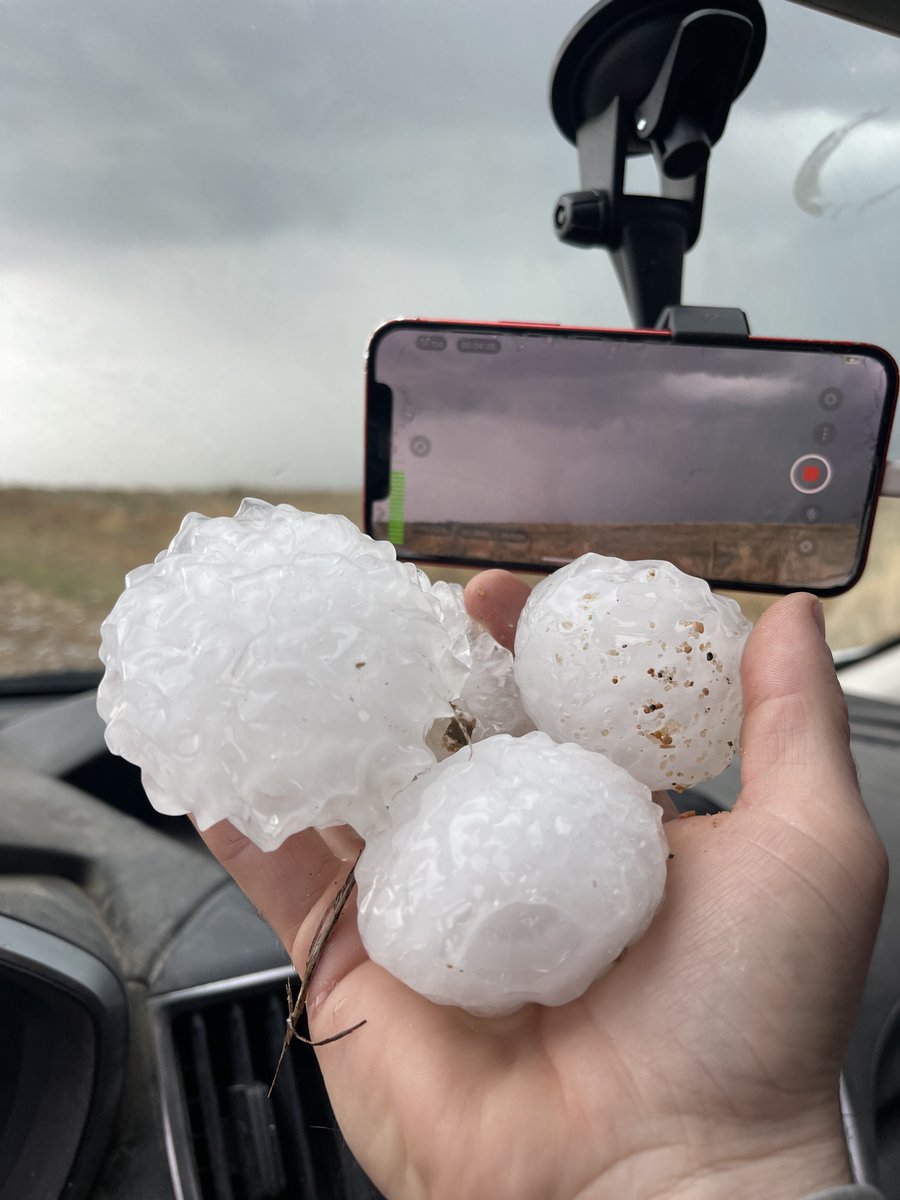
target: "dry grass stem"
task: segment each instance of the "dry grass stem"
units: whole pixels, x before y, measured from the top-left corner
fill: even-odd
[[[320,1041],[313,1041],[298,1033],[297,1024],[305,1011],[313,977],[325,947],[355,886],[355,868],[358,855],[346,878],[319,923],[312,941],[297,995],[293,995],[290,980],[287,984],[288,1013],[285,1037],[268,1094],[270,1096],[277,1080],[280,1069],[290,1044],[295,1038],[311,1046],[323,1046],[339,1040],[366,1024],[365,1019],[347,1029]]]

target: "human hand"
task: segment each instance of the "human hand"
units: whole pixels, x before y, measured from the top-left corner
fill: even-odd
[[[365,1027],[318,1052],[332,1102],[347,1140],[378,1187],[393,1199],[528,1200],[754,1197],[789,1200],[848,1179],[838,1101],[839,1070],[874,940],[886,881],[886,860],[861,801],[848,743],[846,709],[816,617],[819,602],[800,594],[774,604],[753,630],[744,659],[743,788],[734,813],[668,821],[671,852],[666,899],[647,935],[578,1001],[558,1008],[527,1007],[512,1016],[485,1020],[423,1000],[366,958],[349,903],[319,962],[310,998],[310,1034],[323,1040],[365,1018]],[[224,822],[204,834],[210,847],[274,927],[302,971],[315,928],[345,876],[358,842],[346,831],[304,831],[270,854],[260,851]],[[470,610],[508,645],[528,589],[505,573],[491,571],[471,582],[467,595]]]

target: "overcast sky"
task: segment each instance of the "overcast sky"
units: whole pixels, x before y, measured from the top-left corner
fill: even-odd
[[[12,0],[5,0],[0,18],[0,395],[3,408],[0,483],[107,486],[353,487],[362,478],[362,357],[372,328],[398,314],[622,325],[628,317],[606,255],[560,246],[550,231],[555,198],[578,185],[576,155],[552,124],[545,96],[550,63],[586,0],[463,0],[438,5],[426,0]],[[766,57],[713,156],[703,238],[688,260],[685,301],[744,306],[755,333],[873,341],[900,355],[900,42],[777,0],[763,0],[771,29]]]

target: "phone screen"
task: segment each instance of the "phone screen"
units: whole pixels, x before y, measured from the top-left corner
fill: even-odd
[[[367,515],[372,535],[393,541],[404,557],[553,569],[590,550],[626,558],[662,557],[717,584],[838,591],[851,583],[863,562],[897,387],[896,368],[888,355],[874,348],[751,340],[741,345],[694,345],[658,335],[397,322],[378,332],[370,349]]]

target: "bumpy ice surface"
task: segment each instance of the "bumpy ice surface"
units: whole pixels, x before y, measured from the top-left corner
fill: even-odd
[[[412,988],[435,1002],[458,1005],[483,1016],[507,1013],[530,1001],[557,1006],[578,997],[647,928],[664,893],[667,849],[659,808],[651,802],[649,791],[606,758],[536,732],[516,740],[502,734],[479,743],[425,772],[392,802],[392,827],[371,838],[357,866],[360,932],[370,957]]]
[[[263,848],[272,848],[299,829],[347,821],[364,835],[385,822],[389,799],[435,759],[424,738],[433,722],[451,715],[468,670],[469,653],[464,626],[445,620],[414,566],[398,563],[392,546],[369,539],[344,518],[302,513],[290,506],[246,499],[233,519],[188,515],[168,550],[128,575],[126,589],[102,627],[101,657],[107,667],[97,700],[110,749],[140,766],[147,794],[159,812],[193,813],[202,829],[226,817]]]
[[[476,741],[501,733],[519,736],[534,730],[534,724],[524,709],[514,674],[512,654],[495,640],[485,628],[469,616],[465,607],[463,587],[439,580],[430,587],[441,606],[443,617],[454,629],[461,623],[466,632],[471,658],[471,668],[459,697],[459,707],[476,720],[471,738]]]
[[[729,765],[737,747],[742,711],[739,661],[751,626],[733,600],[713,595],[705,581],[688,576],[669,563],[656,561],[630,562],[589,553],[553,574],[535,588],[525,607],[517,630],[515,673],[525,707],[537,726],[559,741],[571,741],[609,756],[651,789],[684,788],[718,775]]]

